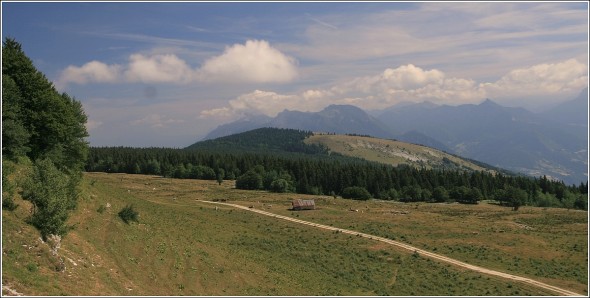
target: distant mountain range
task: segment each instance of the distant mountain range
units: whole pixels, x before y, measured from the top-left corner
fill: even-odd
[[[563,103],[543,113],[533,113],[522,108],[503,107],[489,99],[478,105],[470,104],[456,106],[440,105],[428,102],[399,104],[378,112],[373,111],[371,115],[359,108],[347,105],[332,105],[319,112],[283,111],[273,118],[265,116],[253,116],[220,126],[209,133],[204,139],[211,139],[263,127],[288,128],[330,133],[367,135],[429,146],[443,151],[486,163],[501,168],[534,176],[545,175],[549,178],[559,179],[569,184],[577,184],[588,179],[587,173],[588,161],[588,89],[586,88],[574,99]]]
[[[230,123],[219,126],[208,134],[203,140],[212,139],[258,128],[267,127],[297,129],[309,131],[338,133],[363,134],[383,138],[393,138],[394,136],[390,129],[374,117],[369,115],[364,111],[357,107],[349,105],[331,105],[318,112],[305,112],[284,110],[274,118],[270,118],[266,116],[253,116]]]

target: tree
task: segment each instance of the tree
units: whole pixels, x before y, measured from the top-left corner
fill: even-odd
[[[273,192],[282,193],[290,192],[291,190],[291,186],[287,180],[279,178],[273,181],[270,186],[270,190]]]
[[[66,222],[69,211],[75,208],[78,191],[77,187],[82,179],[81,173],[87,161],[88,153],[88,144],[85,139],[88,135],[85,125],[87,118],[80,102],[65,93],[59,93],[45,76],[35,68],[31,60],[25,54],[20,44],[13,39],[8,38],[3,42],[2,53],[2,98],[3,144],[2,153],[11,158],[24,156],[33,162],[31,174],[23,180],[22,197],[32,203],[34,207],[29,222],[39,229],[44,240],[51,234],[64,235],[68,229]]]
[[[25,128],[22,122],[19,102],[22,100],[18,87],[12,78],[3,74],[2,77],[2,154],[10,158],[14,158],[20,156],[25,156],[30,150],[28,145],[30,134]]]
[[[35,68],[31,60],[25,55],[20,44],[13,39],[8,38],[4,41],[2,51],[3,55],[2,64],[3,84],[5,80],[9,85],[7,90],[11,96],[9,100],[14,107],[14,111],[18,114],[18,123],[22,125],[30,135],[26,147],[31,149],[27,151],[27,156],[32,160],[50,158],[59,169],[73,173],[77,173],[82,170],[87,157],[88,149],[88,144],[85,139],[88,135],[85,126],[87,119],[80,102],[75,100],[65,93],[59,94],[50,81],[40,72]],[[25,139],[21,134],[17,142],[14,138],[9,137],[10,143],[20,142]],[[12,81],[3,76],[9,77]]]
[[[455,187],[451,192],[450,194],[451,198],[455,199],[457,202],[465,204],[477,204],[478,202],[478,197],[482,196],[481,195],[478,191],[474,191],[466,186],[458,186],[460,187]]]
[[[371,194],[364,188],[362,187],[355,186],[351,187],[348,187],[342,190],[342,197],[348,199],[367,200],[371,198]]]
[[[449,200],[449,194],[445,187],[439,186],[434,189],[433,194],[432,196],[435,202],[445,202]]]
[[[513,209],[513,211],[518,211],[519,207],[525,204],[528,197],[528,194],[524,190],[514,187],[510,186],[505,189],[504,194],[506,198],[505,200]]]
[[[34,226],[39,229],[44,239],[51,234],[63,236],[67,231],[66,221],[68,217],[68,211],[74,207],[77,196],[75,186],[71,182],[71,177],[64,173],[58,170],[50,159],[43,159],[35,162],[33,168],[33,172],[24,183],[22,196],[33,204],[33,211],[29,222]]]
[[[253,170],[249,170],[243,175],[239,177],[236,181],[236,188],[241,189],[247,189],[254,190],[261,189],[263,188],[263,184],[262,177],[258,173]]]

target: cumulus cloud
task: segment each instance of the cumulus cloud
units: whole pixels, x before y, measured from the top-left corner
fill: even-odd
[[[93,61],[80,66],[68,66],[61,74],[56,84],[63,87],[69,83],[85,84],[93,82],[100,83],[134,82],[151,83],[171,83],[182,84],[194,82],[217,82],[278,83],[291,81],[297,77],[297,63],[295,59],[282,53],[267,42],[262,40],[249,40],[244,44],[237,44],[226,48],[222,54],[211,58],[205,61],[201,68],[193,68],[184,60],[173,54],[156,53],[148,55],[135,53],[131,55],[125,65],[114,64],[110,65],[97,61]]]
[[[527,68],[512,70],[497,81],[493,83],[485,83],[481,84],[481,88],[485,90],[489,97],[515,97],[537,95],[541,95],[545,96],[560,93],[564,93],[569,94],[578,92],[582,89],[587,86],[588,78],[588,66],[574,59],[571,59],[566,61],[552,64],[540,64]]]
[[[247,82],[287,82],[293,80],[297,75],[297,65],[295,59],[284,54],[275,48],[271,47],[267,41],[252,40],[248,40],[244,45],[238,44],[226,48],[223,54],[212,58],[206,61],[200,70],[201,77],[205,80],[213,80]]]
[[[172,54],[166,55],[160,55],[146,56],[139,54],[134,54],[130,56],[127,70],[125,72],[125,78],[131,82],[158,83],[186,83],[192,80],[194,71],[185,61]]]
[[[121,66],[116,64],[110,65],[97,61],[91,61],[79,67],[75,66],[69,66],[62,72],[57,84],[62,86],[71,82],[79,84],[85,84],[90,82],[109,83],[115,82],[120,78]]]
[[[586,65],[573,59],[553,64],[541,64],[511,71],[495,82],[487,82],[479,83],[472,79],[451,77],[438,69],[424,69],[411,64],[403,65],[396,68],[387,68],[382,73],[372,76],[358,77],[345,82],[336,84],[326,89],[308,89],[297,94],[285,95],[270,91],[257,90],[253,92],[241,95],[230,101],[227,106],[201,112],[201,118],[215,117],[224,118],[235,118],[246,113],[261,113],[272,117],[284,109],[307,111],[317,111],[331,104],[351,104],[366,109],[382,109],[403,101],[419,102],[427,100],[441,104],[455,104],[478,103],[485,98],[491,98],[500,102],[518,98],[530,99],[540,95],[566,97],[577,93],[587,85],[588,73]]]

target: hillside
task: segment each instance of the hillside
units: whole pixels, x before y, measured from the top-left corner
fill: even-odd
[[[356,157],[371,161],[397,166],[403,164],[418,168],[437,169],[458,170],[496,172],[488,167],[486,168],[455,156],[429,147],[392,140],[381,139],[369,137],[345,135],[338,135],[316,134],[309,137],[304,141],[308,144],[315,144],[325,146],[328,150],[348,156]]]
[[[477,163],[425,146],[412,144],[399,141],[352,135],[337,135],[290,129],[272,128],[262,128],[223,137],[198,142],[187,147],[188,150],[203,150],[217,152],[246,152],[287,155],[292,154],[304,154],[309,157],[314,156],[320,158],[350,157],[397,166],[403,164],[416,168],[458,170],[496,172],[492,167],[481,163]]]
[[[462,269],[369,239],[301,225],[229,207],[206,204],[202,200],[225,200],[229,202],[294,218],[386,237],[473,264],[531,278],[585,295],[587,291],[587,212],[562,209],[523,207],[518,213],[497,205],[411,204],[373,200],[360,202],[329,197],[236,190],[230,180],[219,186],[216,182],[190,179],[173,179],[144,175],[86,173],[82,185],[82,197],[68,222],[76,226],[62,240],[56,256],[52,255],[48,246],[38,240],[38,233],[22,221],[28,211],[27,202],[17,198],[16,203],[20,205],[15,211],[4,211],[2,218],[3,268],[2,285],[25,295],[218,295],[227,296],[286,295],[389,295],[412,296],[437,295],[498,296],[555,295],[551,291]],[[295,212],[288,210],[293,198],[315,199],[318,209],[313,211]],[[125,224],[116,214],[127,204],[132,204],[139,213],[139,223]],[[62,261],[64,272],[54,271]]]

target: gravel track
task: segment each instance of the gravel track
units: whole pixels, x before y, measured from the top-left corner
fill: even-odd
[[[506,273],[485,268],[473,265],[438,254],[423,250],[413,246],[397,241],[377,236],[350,230],[338,228],[293,218],[264,211],[235,204],[207,201],[198,201],[208,203],[228,206],[245,210],[276,218],[324,229],[367,238],[383,242],[417,253],[421,256],[427,257],[477,272],[512,280],[531,285],[540,288],[552,291],[560,295],[567,296],[586,296],[581,294],[577,293],[528,278]]]

